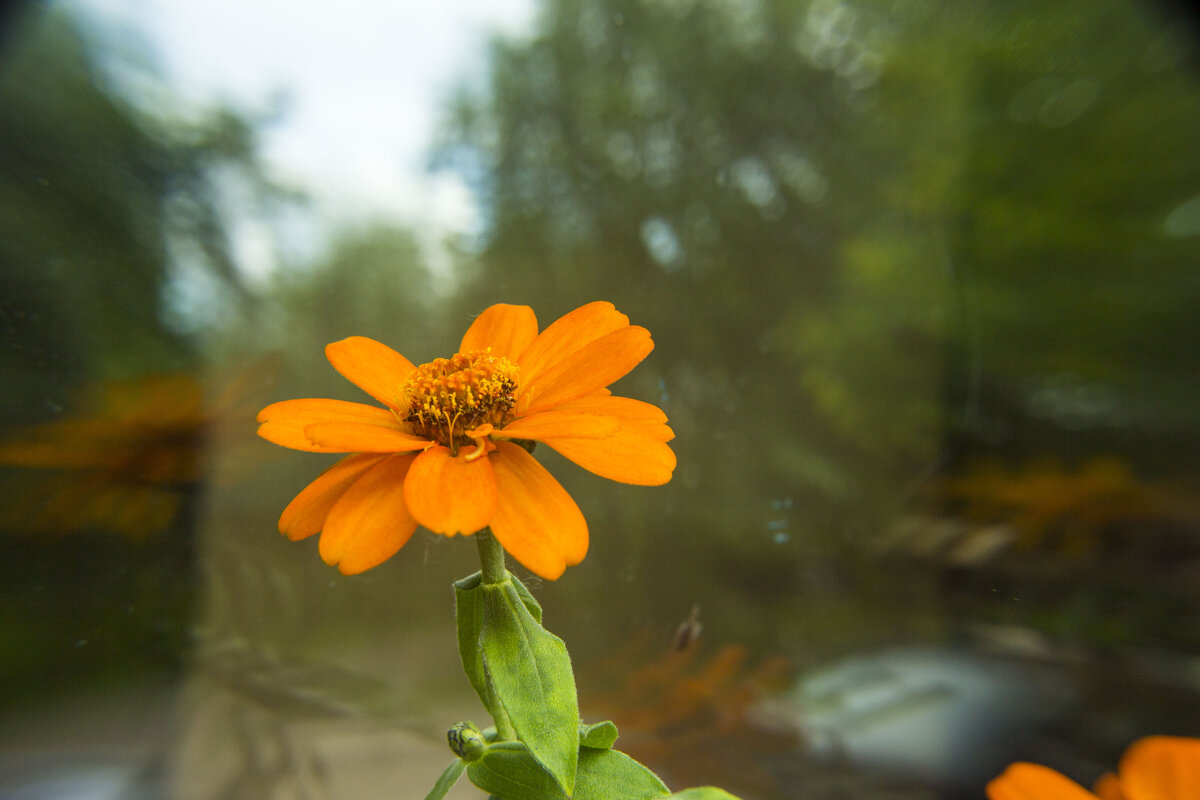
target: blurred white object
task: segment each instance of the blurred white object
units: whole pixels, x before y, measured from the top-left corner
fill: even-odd
[[[978,787],[1007,764],[1018,743],[1068,712],[1076,694],[1062,674],[1053,666],[1026,661],[999,659],[963,650],[911,647],[854,657],[802,676],[783,702],[791,711],[791,722],[801,734],[809,755],[815,759],[840,761],[853,768],[882,773],[900,780],[941,787]],[[781,706],[770,712],[779,721]]]

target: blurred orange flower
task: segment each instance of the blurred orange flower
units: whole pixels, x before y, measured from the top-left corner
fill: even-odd
[[[258,360],[232,374],[209,377],[207,393],[198,376],[189,372],[141,375],[133,378],[104,380],[86,385],[76,413],[5,432],[0,445],[0,467],[16,467],[31,471],[0,482],[0,506],[5,510],[0,527],[29,533],[57,535],[102,530],[144,540],[165,531],[182,511],[185,499],[204,483],[233,481],[252,461],[243,454],[249,434],[247,423],[257,408],[261,383],[274,380],[278,367],[271,358]],[[222,461],[235,463],[233,470],[213,462],[212,453],[228,454]]]
[[[185,495],[200,478],[203,446],[214,418],[204,401],[201,385],[191,373],[176,373],[102,382],[88,387],[91,411],[21,428],[0,444],[0,465],[47,471],[37,482],[20,481],[17,496],[3,498],[6,511],[3,523],[34,533],[62,534],[98,528],[141,540],[161,531],[173,521]]]
[[[319,532],[321,557],[347,575],[379,565],[403,546],[419,524],[442,535],[471,534],[487,527],[512,556],[537,575],[553,580],[586,556],[589,532],[579,508],[559,483],[530,454],[538,441],[598,475],[628,484],[659,485],[669,481],[677,460],[667,443],[674,436],[661,409],[634,399],[612,396],[606,387],[632,370],[654,349],[650,334],[606,302],[594,302],[570,312],[541,332],[531,307],[499,304],[486,309],[468,329],[455,356],[416,366],[391,348],[367,337],[353,337],[327,345],[325,353],[335,369],[385,407],[327,399],[298,399],[272,404],[259,413],[259,435],[279,445],[306,451],[355,453],[327,469],[289,504],[279,520],[280,531],[295,541]]]
[[[1194,800],[1200,797],[1200,739],[1160,736],[1142,738],[1131,745],[1122,757],[1117,774],[1107,774],[1097,781],[1093,794],[1054,770],[1043,766],[1026,763],[1014,763],[1000,776],[988,784],[987,793],[990,800]]]

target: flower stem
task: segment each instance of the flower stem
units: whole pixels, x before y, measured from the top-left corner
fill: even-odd
[[[494,720],[497,731],[496,741],[517,741],[518,737],[510,719],[506,711],[498,705]]]
[[[502,545],[497,541],[487,527],[473,534],[478,546],[481,564],[482,584],[495,584],[502,583],[508,580],[508,575],[505,564],[505,555]]]

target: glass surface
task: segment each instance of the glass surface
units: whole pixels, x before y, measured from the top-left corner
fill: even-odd
[[[570,646],[586,720],[614,719],[624,748],[677,788],[714,783],[748,800],[982,798],[985,783],[1017,759],[1046,764],[1089,786],[1141,735],[1200,735],[1200,48],[1195,20],[1168,3],[1074,0],[1053,3],[861,0],[603,0],[395,9],[349,3],[339,14],[287,3],[231,13],[221,4],[92,2],[16,5],[0,21],[0,795],[21,798],[421,798],[451,759],[445,728],[482,714],[457,661],[451,582],[479,568],[472,541],[420,532],[381,567],[347,577],[320,561],[316,537],[293,543],[276,532],[281,509],[336,456],[291,452],[257,438],[255,416],[267,403],[299,396],[367,400],[325,361],[324,345],[354,334],[374,337],[419,363],[452,354],[471,319],[493,302],[531,304],[542,325],[591,300],[606,299],[654,335],[655,352],[616,388],[667,411],[679,464],[670,485],[654,489],[607,482],[540,447],[537,454],[581,506],[592,536],[588,558],[557,581],[531,581],[551,629]],[[483,797],[464,780],[449,797]]]

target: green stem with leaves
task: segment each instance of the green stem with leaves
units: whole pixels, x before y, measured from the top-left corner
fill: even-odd
[[[503,547],[495,538],[489,529],[485,528],[474,534],[480,556],[482,584],[487,585],[501,584],[509,580],[505,562],[505,553]],[[512,741],[517,739],[517,735],[507,713],[498,701],[492,705],[494,709],[494,721],[497,731],[497,741]]]

